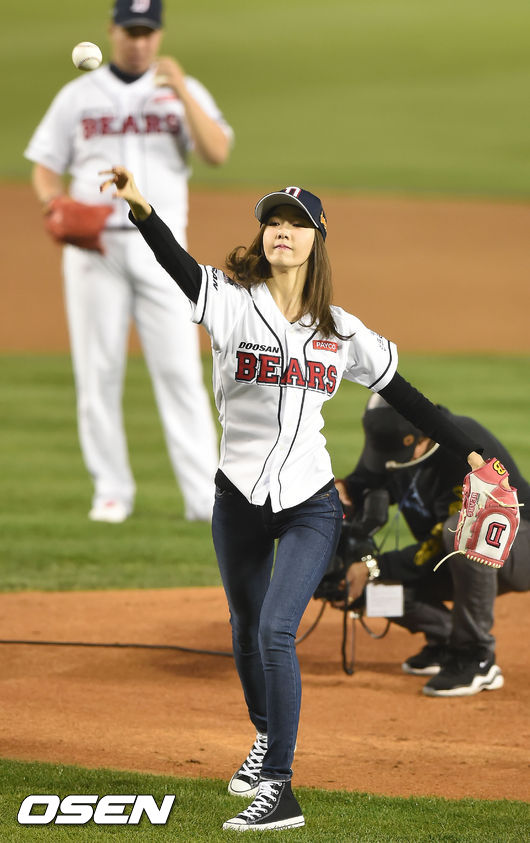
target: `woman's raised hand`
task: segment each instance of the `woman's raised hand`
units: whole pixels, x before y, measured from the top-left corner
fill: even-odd
[[[114,185],[116,190],[112,198],[122,198],[127,201],[135,218],[139,220],[144,220],[151,214],[151,207],[144,198],[136,185],[132,173],[122,166],[116,166],[108,170],[100,171],[99,175],[105,175],[110,176],[100,186],[100,192],[103,192]]]

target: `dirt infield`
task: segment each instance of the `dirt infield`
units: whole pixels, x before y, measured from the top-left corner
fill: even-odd
[[[296,784],[398,795],[423,794],[458,797],[527,799],[529,731],[527,709],[530,687],[528,595],[509,595],[498,599],[496,617],[497,655],[506,677],[505,689],[467,699],[433,700],[420,694],[423,680],[403,675],[399,664],[422,645],[422,639],[395,628],[380,642],[359,629],[356,649],[357,669],[353,678],[343,674],[340,663],[341,615],[329,608],[317,630],[299,648],[304,680],[303,711],[295,763]],[[165,649],[95,648],[0,644],[0,757],[138,770],[166,774],[228,778],[248,749],[251,736],[232,659]],[[336,301],[408,351],[483,351],[518,352],[529,349],[527,321],[530,262],[528,247],[528,208],[522,204],[332,197],[324,200],[330,223],[329,248],[335,271]],[[219,589],[0,595],[0,638],[74,642],[127,642],[230,650],[229,629],[224,596]],[[60,250],[45,237],[38,209],[28,187],[1,186],[4,209],[3,306],[0,310],[0,349],[16,351],[62,351],[68,348],[60,281]],[[220,265],[229,246],[250,240],[257,227],[250,213],[259,193],[192,194],[190,249],[202,262]],[[317,612],[313,601],[302,624],[302,632]]]
[[[295,761],[295,783],[301,785],[398,795],[429,794],[452,797],[528,799],[528,699],[530,695],[530,653],[526,643],[530,637],[527,595],[507,595],[497,600],[497,655],[506,677],[505,688],[464,699],[429,699],[420,693],[424,679],[403,675],[399,663],[421,646],[421,635],[412,636],[394,626],[384,640],[373,640],[360,628],[357,634],[355,674],[350,678],[341,670],[341,613],[328,607],[317,629],[298,647],[303,675],[302,719]],[[198,777],[228,778],[246,753],[252,738],[233,662],[228,658],[163,650],[0,645],[2,717],[0,721],[0,757],[46,761]],[[230,645],[226,604],[221,588],[50,594],[32,593],[0,595],[0,638],[62,641],[147,643],[229,651]],[[312,600],[301,625],[302,633],[316,616],[319,604]],[[373,627],[381,629],[382,621],[374,620]]]
[[[529,209],[525,204],[327,196],[324,203],[329,220],[328,247],[334,269],[336,302],[362,319],[367,325],[395,341],[401,351],[479,351],[512,352],[530,349],[527,324],[530,253],[528,249]],[[0,195],[4,209],[2,307],[0,311],[0,350],[66,350],[68,346],[60,280],[60,250],[44,233],[39,209],[28,186],[2,185]],[[239,242],[248,244],[257,227],[251,211],[261,191],[221,193],[194,192],[191,197],[190,251],[202,262],[222,266],[227,250]]]

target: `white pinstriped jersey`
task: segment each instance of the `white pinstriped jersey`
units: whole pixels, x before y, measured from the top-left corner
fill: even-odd
[[[33,135],[25,152],[26,157],[60,174],[71,173],[70,194],[81,202],[109,204],[109,196],[98,191],[101,180],[100,171],[119,164],[134,172],[139,189],[151,199],[174,231],[182,232],[186,230],[188,205],[187,182],[190,174],[188,158],[193,146],[182,102],[170,87],[157,87],[154,82],[155,72],[153,67],[134,82],[126,83],[113,74],[107,65],[79,77],[64,86],[57,94]],[[233,134],[211,95],[199,81],[191,77],[185,77],[188,89],[207,114],[219,124],[231,139]],[[112,215],[108,217],[107,228],[133,227],[127,218],[127,204],[114,202]]]
[[[344,335],[354,334],[348,341],[324,337],[313,327],[304,327],[304,320],[290,324],[278,308],[265,284],[255,285],[248,291],[230,280],[220,269],[201,265],[202,279],[198,301],[193,307],[193,321],[204,325],[211,337],[214,368],[214,394],[223,431],[219,468],[252,504],[263,505],[269,493],[273,511],[289,508],[305,500],[332,479],[333,474],[324,436],[320,432],[324,424],[321,412],[323,404],[334,395],[342,378],[356,382],[377,392],[389,383],[397,369],[397,351],[394,344],[370,330],[357,318],[338,307],[332,308],[337,330]]]

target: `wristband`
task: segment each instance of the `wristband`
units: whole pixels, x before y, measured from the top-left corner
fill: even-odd
[[[362,556],[361,560],[366,566],[368,570],[368,577],[370,581],[377,579],[380,575],[381,572],[376,559],[372,555]]]

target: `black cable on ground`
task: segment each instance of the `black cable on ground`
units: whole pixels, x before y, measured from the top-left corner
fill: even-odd
[[[63,641],[22,640],[10,639],[0,639],[0,644],[9,645],[26,645],[31,646],[35,645],[52,646],[93,647],[94,648],[120,648],[143,649],[173,650],[190,653],[228,657],[233,658],[233,652],[207,650],[185,647],[177,645],[150,644],[136,643],[129,643],[87,642]]]
[[[384,630],[380,633],[374,633],[365,622],[364,618],[361,614],[358,618],[362,626],[369,635],[374,639],[380,639],[386,636],[389,630],[391,624],[390,620],[386,619],[386,624]]]
[[[63,641],[10,639],[0,639],[0,645],[53,646],[61,647],[64,646],[79,647],[137,649],[172,650],[189,653],[200,654],[233,658],[233,653],[225,651],[217,651],[186,647],[178,645],[148,644],[143,643],[117,642],[97,642]],[[296,640],[297,644],[304,640],[316,627],[322,615],[325,608],[325,603],[324,603],[315,622],[310,627],[303,636]]]
[[[99,648],[165,650],[170,650],[195,654],[216,656],[233,658],[233,652],[211,650],[186,647],[178,645],[151,644],[124,642],[98,642],[62,641],[19,639],[0,639],[0,645],[11,645],[38,646]],[[325,610],[327,601],[323,600],[317,617],[304,634],[295,640],[297,645],[303,642],[317,627]],[[390,625],[388,619],[384,631],[377,635],[368,627],[361,613],[355,616],[369,635],[373,638],[378,639],[383,638],[388,632]],[[351,660],[346,666],[345,646],[347,633],[344,620],[342,650],[344,671],[351,676],[353,664]]]

